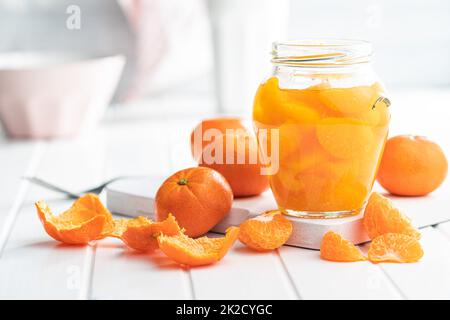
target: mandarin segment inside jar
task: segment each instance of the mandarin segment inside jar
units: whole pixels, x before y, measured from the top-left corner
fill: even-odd
[[[381,153],[387,134],[389,119],[389,112],[386,104],[376,103],[378,98],[384,95],[382,86],[378,83],[368,85],[345,88],[334,88],[327,82],[302,89],[280,89],[277,77],[272,77],[260,86],[255,98],[253,117],[257,129],[270,128],[279,130],[279,171],[270,177],[272,191],[280,208],[289,210],[310,212],[349,211],[361,209],[373,185]]]

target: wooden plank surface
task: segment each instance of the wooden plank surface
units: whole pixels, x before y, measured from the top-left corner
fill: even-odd
[[[253,299],[296,299],[300,298],[296,290],[284,268],[283,264],[276,252],[261,253],[255,252],[247,248],[240,243],[236,243],[235,245],[220,263],[212,267],[208,266],[191,269],[195,298],[200,299],[247,299],[250,297]]]
[[[381,270],[376,266],[368,262],[342,263],[332,262],[321,260],[319,256],[319,251],[284,246],[279,249],[280,255],[295,285],[298,289],[300,296],[306,299],[399,299],[403,297],[400,294]]]
[[[97,184],[103,182],[105,157],[104,159],[105,138],[100,130],[90,137],[81,137],[74,139],[64,139],[48,142],[45,152],[41,157],[39,167],[35,175],[57,185],[74,192],[77,192]],[[60,199],[64,196],[60,194],[33,184],[27,196],[27,202],[32,203],[40,199]]]
[[[89,265],[86,260],[90,247],[74,246],[65,246],[51,239],[44,231],[38,219],[33,205],[27,205],[22,207],[12,228],[11,234],[0,258],[0,299],[76,299],[81,297],[84,291],[85,278],[89,277]],[[61,202],[50,202],[56,210],[61,210],[71,204],[65,200]]]
[[[177,266],[160,252],[156,252],[150,255],[138,253],[128,249],[119,241],[115,239],[106,239],[98,242],[96,250],[95,261],[92,278],[92,286],[90,298],[95,299],[192,299],[193,295],[189,273]],[[117,124],[104,128],[107,137],[104,157],[106,160],[103,166],[105,179],[125,175],[138,175],[155,174],[168,175],[171,171],[168,143],[168,127],[167,122],[158,122],[138,124],[133,126]]]
[[[78,191],[119,175],[163,174],[167,175],[177,170],[194,165],[190,156],[188,135],[198,118],[174,119],[160,118],[155,120],[135,119],[116,121],[113,116],[91,136],[45,142],[0,142],[0,255],[0,298],[114,299],[119,298],[152,299],[238,299],[242,298],[281,299],[348,299],[450,298],[450,223],[443,223],[434,228],[424,228],[422,243],[426,255],[421,262],[413,264],[332,263],[321,260],[317,251],[286,247],[270,253],[254,253],[238,242],[220,263],[209,267],[182,269],[160,253],[149,255],[137,254],[125,248],[119,240],[107,239],[87,247],[70,247],[61,245],[49,238],[40,225],[32,203],[38,199],[47,199],[56,213],[68,207],[72,201],[64,200],[60,195],[29,184],[19,178],[26,174],[35,174],[74,191]],[[421,131],[440,137],[447,131],[443,119],[447,111],[439,111],[440,117],[433,126],[422,124]],[[402,133],[408,128],[402,124],[394,122],[393,132]],[[420,109],[413,107],[408,111],[413,119]],[[401,113],[397,109],[394,113],[397,119]]]
[[[421,242],[424,252],[424,257],[418,263],[404,264],[385,263],[379,264],[381,268],[405,297],[409,299],[450,299],[450,241],[444,234],[430,227],[421,230],[422,235]]]
[[[106,239],[98,242],[96,252],[94,273],[92,279],[92,292],[90,296],[91,299],[161,299],[165,300],[176,299],[192,299],[193,297],[191,285],[188,272],[180,268],[176,265],[159,251],[151,254],[139,253],[126,248],[121,241],[113,239]]]
[[[0,256],[10,234],[12,226],[17,216],[18,212],[26,197],[30,184],[21,178],[26,175],[33,175],[37,165],[43,152],[44,147],[42,143],[23,142],[11,143],[5,142],[0,144],[0,237]]]
[[[24,185],[22,177],[28,172],[34,171],[34,167],[36,163],[39,151],[38,150],[43,148],[43,143],[23,142],[14,142],[2,143],[0,141],[0,189],[1,193],[0,198],[0,206],[6,207],[11,206],[13,201],[20,192],[19,191],[20,187]]]
[[[0,261],[0,281],[2,285],[0,291],[0,297],[17,298],[68,299],[85,298],[89,290],[94,248],[90,246],[81,247],[71,246],[64,246],[56,242],[45,233],[37,217],[33,202],[39,199],[46,198],[61,199],[61,196],[35,186],[29,187],[29,183],[24,181],[25,194],[20,204],[18,212],[10,224],[10,233],[5,244]],[[89,139],[76,139],[74,140],[62,140],[45,144],[40,148],[36,149],[30,157],[38,158],[38,164],[32,165],[35,169],[24,170],[18,177],[25,174],[43,176],[71,189],[81,186],[85,183],[97,183],[100,176],[88,171],[89,167],[95,162],[89,152],[82,152],[86,148],[91,151],[97,149]],[[72,202],[67,200],[50,200],[49,204],[56,214],[68,208]]]

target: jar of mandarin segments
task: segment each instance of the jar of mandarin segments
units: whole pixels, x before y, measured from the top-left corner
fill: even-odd
[[[303,41],[274,43],[272,56],[273,69],[271,76],[259,86],[254,100],[253,117],[255,129],[257,133],[260,152],[269,161],[278,160],[277,169],[270,172],[270,181],[271,189],[279,207],[287,214],[300,217],[319,218],[336,218],[358,214],[365,204],[373,185],[388,132],[390,118],[389,103],[383,86],[371,67],[370,60],[372,49],[370,42],[355,40],[309,40]],[[277,134],[260,135],[262,131]]]

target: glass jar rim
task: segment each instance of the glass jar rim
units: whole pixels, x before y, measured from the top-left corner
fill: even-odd
[[[272,46],[272,64],[299,67],[332,67],[347,66],[368,63],[372,54],[372,43],[366,40],[348,39],[328,39],[309,39],[274,42]]]

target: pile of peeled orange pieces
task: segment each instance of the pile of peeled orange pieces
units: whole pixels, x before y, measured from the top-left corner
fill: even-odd
[[[364,213],[363,222],[364,228],[371,240],[368,251],[367,257],[352,243],[333,231],[330,231],[324,235],[321,246],[320,253],[322,259],[340,262],[348,262],[368,260],[374,263],[385,262],[396,262],[400,263],[415,262],[419,261],[423,255],[423,251],[419,242],[420,234],[412,225],[409,219],[393,206],[392,201],[378,193],[373,192],[370,197]]]
[[[221,260],[238,240],[253,250],[265,252],[277,249],[288,241],[293,231],[293,223],[279,210],[268,211],[227,229],[223,237],[210,237],[205,235],[228,214],[236,197],[256,195],[268,189],[268,179],[258,173],[262,165],[259,160],[252,164],[221,165],[209,165],[201,162],[210,144],[201,145],[196,155],[191,141],[194,159],[199,162],[199,166],[178,171],[164,181],[157,192],[155,199],[155,221],[143,216],[129,219],[115,219],[95,194],[87,194],[76,200],[68,210],[55,216],[43,200],[36,203],[37,212],[44,229],[53,239],[71,245],[84,245],[110,237],[119,239],[130,249],[145,253],[159,250],[180,266],[198,266],[212,264]],[[412,225],[409,219],[395,207],[391,200],[377,193],[372,193],[364,210],[363,223],[366,232],[371,241],[367,254],[337,233],[330,231],[323,236],[319,257],[325,260],[341,262],[363,261],[368,260],[374,263],[383,262],[417,262],[424,254],[419,242],[420,234]],[[425,195],[438,187],[445,177],[448,165],[441,149],[435,144],[422,138],[405,136],[391,139],[387,142],[380,168],[379,182],[388,190],[398,195]],[[239,139],[243,132],[251,132],[235,119],[213,119],[202,122],[203,127],[212,127],[223,133],[223,138]],[[242,129],[237,137],[225,131],[230,127],[234,129]],[[234,156],[249,150],[250,146],[245,150],[235,150]],[[253,135],[247,134],[245,140],[255,139]]]

